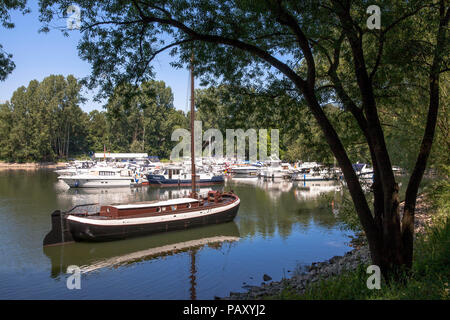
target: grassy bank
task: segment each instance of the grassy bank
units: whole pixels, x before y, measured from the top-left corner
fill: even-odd
[[[427,201],[431,201],[430,221],[421,233],[417,235],[414,252],[414,260],[412,272],[406,283],[395,283],[387,284],[382,281],[380,290],[375,289],[371,290],[367,288],[366,282],[370,274],[365,273],[368,265],[360,265],[357,270],[344,272],[338,276],[313,284],[301,296],[289,288],[284,289],[279,296],[270,297],[270,299],[296,299],[300,300],[353,299],[361,300],[370,299],[450,299],[449,283],[450,279],[450,184],[448,179],[443,179],[427,191]]]

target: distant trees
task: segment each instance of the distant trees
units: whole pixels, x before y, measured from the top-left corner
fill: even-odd
[[[53,161],[104,150],[105,145],[110,152],[144,152],[167,159],[174,144],[171,140],[172,131],[179,127],[188,128],[188,121],[184,112],[174,109],[172,90],[162,81],[153,81],[145,82],[137,89],[130,85],[125,85],[117,88],[106,104],[106,111],[93,110],[88,114],[78,106],[83,99],[80,94],[81,84],[76,78],[70,75],[66,78],[60,75],[50,75],[41,82],[34,80],[26,87],[22,86],[15,91],[10,101],[0,105],[0,159],[8,161],[26,162],[31,161]]]
[[[73,76],[66,77],[52,75],[39,82],[35,80],[31,81],[27,87],[22,86],[15,91],[10,101],[0,107],[0,130],[2,134],[0,141],[1,150],[0,157],[5,160],[22,162],[29,161],[51,161],[55,159],[67,157],[70,152],[81,152],[86,145],[83,123],[84,113],[79,107],[81,86]]]
[[[144,152],[163,158],[168,158],[171,150],[174,144],[171,140],[171,135],[174,130],[179,127],[188,128],[188,122],[184,113],[175,109],[173,103],[173,95],[171,89],[165,85],[164,81],[149,81],[143,83],[137,88],[130,85],[123,85],[116,88],[106,104],[106,115],[109,126],[109,140],[111,148],[122,152]]]

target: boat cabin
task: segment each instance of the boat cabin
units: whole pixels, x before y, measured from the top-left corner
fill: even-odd
[[[154,204],[148,203],[141,203],[126,205],[121,205],[101,206],[99,214],[101,216],[111,218],[123,218],[131,216],[153,214],[166,214],[172,211],[178,211],[186,209],[195,208],[199,207],[200,203],[198,200],[189,198],[183,198],[179,199],[176,199],[158,202]]]

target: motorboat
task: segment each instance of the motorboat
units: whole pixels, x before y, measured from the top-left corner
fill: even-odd
[[[120,187],[126,187],[139,182],[140,175],[130,169],[114,168],[103,168],[96,168],[86,173],[75,174],[71,175],[64,175],[57,178],[63,181],[72,188],[97,188]]]
[[[43,246],[54,245],[74,241],[108,241],[146,235],[159,232],[164,232],[232,221],[238,212],[240,201],[239,197],[231,191],[223,192],[210,190],[205,197],[197,195],[197,177],[195,167],[194,128],[194,79],[192,65],[190,75],[191,83],[191,178],[187,179],[192,187],[192,191],[189,197],[159,201],[139,202],[120,204],[103,205],[97,204],[76,206],[68,211],[63,212],[58,209],[51,214],[52,228],[43,241]],[[72,177],[67,177],[68,182],[77,181]],[[133,180],[128,176],[128,184]],[[148,175],[149,184],[152,176]]]
[[[261,169],[259,174],[261,178],[269,179],[286,178],[290,177],[292,168],[289,163],[284,163],[283,164],[281,160],[275,158],[271,158],[268,162],[269,166],[265,167]]]
[[[357,163],[352,165],[357,175],[360,179],[373,179],[374,173],[373,168],[368,165],[368,164],[361,163]]]
[[[181,166],[169,166],[165,168],[148,174],[146,176],[149,185],[161,187],[188,186],[192,186],[192,173]],[[204,186],[220,184],[224,184],[224,176],[221,174],[216,174],[209,172],[204,173],[196,173],[196,184],[199,186]]]
[[[243,175],[257,175],[259,172],[261,168],[257,166],[251,165],[234,165],[229,168],[229,172],[234,174]]]

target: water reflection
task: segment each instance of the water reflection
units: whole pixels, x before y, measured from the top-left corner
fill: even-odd
[[[307,200],[314,199],[321,195],[321,194],[333,192],[338,192],[342,191],[342,185],[336,181],[307,181],[301,182],[279,179],[263,179],[252,176],[235,176],[227,181],[229,184],[242,185],[251,185],[262,189],[274,200],[278,199],[283,193],[287,193],[293,190],[298,200]]]
[[[105,268],[115,268],[123,266],[129,266],[133,264],[185,252],[193,251],[197,252],[206,246],[210,248],[220,249],[223,244],[238,241],[240,237],[239,231],[237,225],[233,222],[224,224],[159,234],[143,237],[118,241],[101,243],[73,243],[56,246],[48,246],[43,248],[43,252],[51,260],[51,277],[55,278],[65,273],[68,266],[73,265],[80,266],[82,273],[87,273]]]
[[[305,182],[300,182],[296,183],[294,193],[298,200],[309,200],[317,198],[322,194],[331,193],[340,193],[341,195],[342,190],[342,186],[338,182],[334,181],[307,181]]]
[[[189,197],[189,196],[192,191],[191,187],[166,187],[162,188],[149,186],[150,187],[143,187],[147,191],[151,198],[162,200],[167,200],[177,198]],[[212,190],[219,191],[224,191],[224,185],[214,185],[212,186],[207,186],[197,187],[197,194],[201,196],[207,196],[208,191]]]
[[[233,189],[241,199],[239,213],[232,224],[213,225],[200,228],[154,235],[121,241],[101,243],[76,243],[42,249],[42,239],[50,228],[50,213],[56,209],[66,210],[76,205],[88,203],[119,203],[183,197],[189,194],[191,188],[156,188],[152,187],[93,189],[70,189],[58,182],[56,174],[43,170],[30,172],[0,172],[0,243],[2,255],[6,257],[0,266],[3,275],[0,279],[0,298],[32,298],[62,299],[66,298],[99,299],[109,298],[144,299],[212,299],[215,295],[222,296],[241,289],[243,282],[253,285],[259,285],[263,274],[268,273],[276,282],[284,276],[283,268],[294,269],[298,263],[306,264],[330,258],[350,250],[346,244],[349,235],[338,228],[336,218],[333,214],[333,199],[341,196],[339,186],[308,184],[280,180],[276,181],[264,181],[256,177],[228,179],[225,185],[213,188]],[[76,293],[65,288],[66,269],[70,265],[81,265],[85,273],[82,281],[90,288]],[[24,281],[15,276],[18,271],[27,277]],[[206,192],[210,188],[202,188],[199,192]]]
[[[242,199],[240,211],[244,211],[246,215],[238,215],[240,232],[242,237],[260,234],[266,237],[273,237],[278,233],[286,239],[299,226],[301,231],[306,232],[313,224],[327,229],[335,228],[336,220],[332,212],[333,197],[340,197],[341,186],[337,183],[332,181],[298,183],[284,180],[266,181],[256,178],[245,178],[229,181],[228,184]],[[331,195],[331,197],[319,197],[324,194]]]

